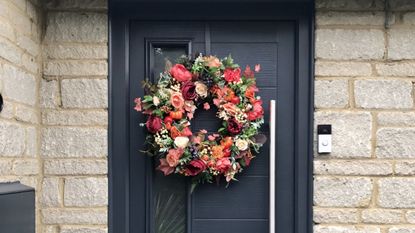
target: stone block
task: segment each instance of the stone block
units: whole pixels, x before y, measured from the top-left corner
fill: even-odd
[[[354,90],[356,106],[362,108],[387,108],[391,109],[398,108],[412,108],[414,101],[412,97],[412,82],[408,81],[400,80],[359,80],[355,82],[355,88]]]
[[[82,11],[89,10],[106,10],[107,8],[107,1],[105,0],[73,0],[69,1],[53,0],[49,0],[47,1],[46,2],[46,6],[48,9],[55,10],[84,10]]]
[[[348,88],[348,80],[316,80],[314,84],[315,84],[315,88],[314,101],[316,108],[343,108],[347,107],[349,101]]]
[[[45,41],[48,42],[89,42],[94,43],[103,42],[107,42],[108,35],[107,24],[107,13],[97,13],[89,12],[91,13],[81,12],[49,12],[47,20],[47,24],[48,26],[46,30]]]
[[[398,175],[415,175],[415,161],[410,160],[408,161],[397,160],[395,164],[395,173]]]
[[[415,129],[411,128],[383,128],[377,131],[377,137],[376,156],[380,158],[415,158]]]
[[[380,59],[384,57],[385,41],[383,31],[372,29],[368,30],[362,29],[318,29],[316,32],[316,58],[341,60],[358,59]]]
[[[320,26],[325,25],[349,25],[354,26],[359,25],[384,26],[384,19],[385,15],[384,12],[378,11],[380,12],[341,12],[337,11],[333,12],[317,11],[316,14],[316,25]]]
[[[3,80],[3,91],[2,95],[6,98],[9,98],[13,100],[33,106],[36,102],[37,97],[36,82],[34,76],[8,64],[3,64],[0,68],[3,72],[0,77],[0,80]]]
[[[396,224],[402,222],[403,218],[403,212],[399,210],[378,209],[366,209],[362,211],[362,220],[364,223],[379,224]]]
[[[46,108],[55,108],[60,105],[59,90],[58,81],[54,80],[48,81],[44,79],[42,79],[40,85],[40,103],[41,107]]]
[[[59,189],[59,178],[44,178],[42,182],[42,188],[41,197],[40,201],[43,207],[57,207],[61,205],[62,201],[61,195]]]
[[[393,172],[392,163],[388,161],[363,160],[362,160],[314,160],[314,173],[321,175],[391,175]]]
[[[391,62],[389,63],[380,63],[375,65],[378,74],[382,76],[403,77],[407,76],[411,77],[415,76],[415,63],[413,62]]]
[[[379,180],[378,201],[379,206],[386,208],[415,208],[415,178],[385,178]]]
[[[4,156],[6,157],[8,156],[19,157],[23,156],[25,148],[25,129],[21,126],[17,124],[9,123],[4,121],[0,121],[0,157]]]
[[[76,110],[50,110],[48,111],[42,111],[42,124],[47,125],[66,125],[70,126],[91,125],[108,125],[108,115],[107,111],[91,110],[82,111]]]
[[[415,36],[415,31],[411,28],[398,28],[394,29],[390,29],[388,34],[389,38],[388,54],[388,58],[394,60],[410,59],[414,59],[415,57],[415,43],[413,43],[413,39]]]
[[[346,224],[354,223],[358,223],[359,219],[359,211],[356,209],[346,209],[330,208],[326,208],[314,207],[313,214],[313,221],[316,223],[343,223],[341,224],[348,223]]]
[[[93,225],[98,224],[107,224],[107,211],[99,209],[52,209],[45,209],[41,210],[43,223],[48,224],[89,224]]]
[[[53,159],[55,160],[44,160],[44,173],[54,175],[103,175],[107,174],[107,160],[83,160],[69,159],[59,160]]]
[[[14,174],[19,176],[26,175],[35,175],[39,174],[40,166],[37,159],[23,159],[25,160],[20,159],[19,160],[15,160],[13,163],[13,172]]]
[[[41,153],[44,158],[59,158],[82,157],[105,157],[107,154],[107,130],[99,128],[62,127],[53,127],[51,128],[45,128],[42,130],[41,145]]]
[[[415,112],[380,112],[377,117],[378,121],[378,125],[383,126],[415,126]]]
[[[60,233],[107,233],[107,229],[106,228],[92,227],[73,226],[72,226],[65,226],[61,227]]]
[[[370,141],[371,137],[372,121],[370,113],[344,112],[325,111],[325,112],[315,112],[314,116],[315,118],[315,125],[320,124],[331,124],[333,133],[332,140],[333,145],[332,152],[329,156],[333,157],[343,158],[352,157],[371,157],[371,143]]]
[[[369,178],[333,177],[320,177],[316,176],[314,182],[314,206],[331,207],[367,207],[370,202],[373,189],[373,181]]]
[[[336,76],[345,77],[368,76],[372,75],[372,69],[370,63],[360,62],[343,62],[325,61],[321,61],[317,60],[315,64],[315,76],[327,76],[332,77]],[[414,73],[415,75],[415,70]]]
[[[314,226],[314,233],[381,233],[381,231],[379,227],[373,226],[322,226],[316,225],[318,226]]]
[[[107,80],[99,79],[69,79],[65,80],[62,80],[61,84],[62,102],[63,107],[68,108],[107,108],[108,104],[107,98],[108,100]]]
[[[45,57],[52,59],[108,59],[108,50],[106,45],[87,45],[79,44],[73,45],[59,44],[57,45],[51,45],[45,46],[43,52]]]
[[[106,178],[99,178],[90,177],[86,178],[65,178],[64,198],[64,202],[65,206],[74,206],[78,207],[93,206],[106,206],[108,203],[108,191],[108,182]]]
[[[55,60],[53,61],[48,61],[44,63],[44,67],[43,71],[44,75],[53,76],[79,76],[83,77],[88,76],[106,76],[108,73],[107,61],[91,60],[87,61],[81,60],[67,60],[63,61],[59,60]]]
[[[315,5],[316,9],[321,10],[348,10],[352,11],[373,10],[383,10],[384,8],[384,2],[381,0],[316,0]]]

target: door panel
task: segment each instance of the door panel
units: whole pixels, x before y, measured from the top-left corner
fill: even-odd
[[[276,99],[278,107],[277,144],[277,232],[293,232],[294,219],[295,173],[294,145],[295,117],[295,23],[276,21],[234,21],[196,22],[133,21],[130,30],[130,99],[144,94],[140,84],[145,77],[156,77],[162,65],[158,63],[151,62],[153,50],[149,50],[152,44],[155,49],[161,40],[165,45],[169,43],[188,43],[188,51],[192,54],[200,52],[224,57],[230,54],[243,69],[247,65],[261,64],[261,71],[257,76],[260,95],[264,102],[265,118],[263,133],[268,134],[269,100]],[[268,232],[269,191],[268,187],[269,173],[269,143],[265,144],[261,151],[246,170],[237,178],[240,182],[233,182],[227,189],[222,182],[219,186],[215,184],[200,185],[192,195],[188,195],[188,188],[186,179],[175,177],[163,177],[158,171],[154,171],[152,160],[137,152],[142,149],[146,131],[137,124],[146,120],[142,115],[132,112],[130,116],[130,149],[130,191],[131,201],[130,215],[132,219],[143,212],[138,207],[142,199],[138,198],[143,191],[146,193],[146,232],[156,232],[153,224],[158,222],[157,215],[154,205],[155,196],[159,197],[160,192],[168,193],[172,190],[182,198],[176,202],[183,202],[183,198],[187,198],[186,213],[178,210],[177,215],[187,214],[186,233],[226,233],[264,233]],[[215,116],[215,110],[207,111],[199,110],[192,122],[193,131],[204,128],[212,132],[216,131],[220,122]],[[142,232],[142,223],[138,221],[130,221],[130,227],[134,233]],[[145,190],[140,185],[144,178]],[[174,183],[179,181],[180,185],[173,187]],[[145,178],[141,175],[144,168]]]

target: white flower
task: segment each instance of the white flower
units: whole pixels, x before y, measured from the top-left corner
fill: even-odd
[[[160,99],[156,96],[154,96],[153,99],[153,103],[156,107],[157,106],[160,104]]]
[[[236,140],[235,144],[238,148],[240,151],[244,151],[248,149],[248,143],[247,141],[242,139],[237,139],[239,140]]]
[[[178,147],[183,149],[186,148],[187,145],[189,141],[189,138],[188,137],[180,136],[178,137],[176,137],[174,141],[175,145]]]
[[[195,90],[198,95],[202,97],[207,97],[207,93],[208,89],[206,85],[204,83],[200,82],[195,82],[196,87]]]

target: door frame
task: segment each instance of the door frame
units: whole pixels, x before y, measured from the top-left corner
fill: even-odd
[[[295,233],[312,233],[313,179],[313,139],[314,53],[314,4],[312,0],[294,0],[290,1],[278,0],[264,2],[260,3],[254,0],[241,0],[239,4],[236,0],[220,1],[223,8],[233,9],[235,4],[245,6],[237,12],[243,16],[231,15],[225,10],[216,10],[214,15],[205,16],[200,14],[200,10],[197,6],[201,2],[205,1],[209,4],[215,4],[214,2],[207,0],[180,2],[162,2],[167,0],[109,0],[109,79],[108,83],[109,95],[108,157],[109,187],[108,193],[109,197],[108,223],[110,233],[130,233],[129,202],[129,155],[130,151],[129,128],[130,94],[127,90],[129,85],[129,28],[131,20],[210,20],[214,19],[227,20],[240,20],[245,19],[262,20],[266,19],[295,21],[297,26],[296,31],[296,52],[295,56],[296,76],[296,87],[295,150],[296,170],[295,185],[296,189],[295,206]],[[139,197],[144,209],[146,204],[145,196],[146,190],[143,190],[143,197]],[[178,11],[187,12],[179,15]],[[156,8],[158,15],[153,13]]]

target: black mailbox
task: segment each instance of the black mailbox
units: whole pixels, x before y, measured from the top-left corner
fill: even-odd
[[[12,183],[0,183],[0,232],[5,233],[35,233],[35,193],[33,188],[23,185],[18,182]]]

